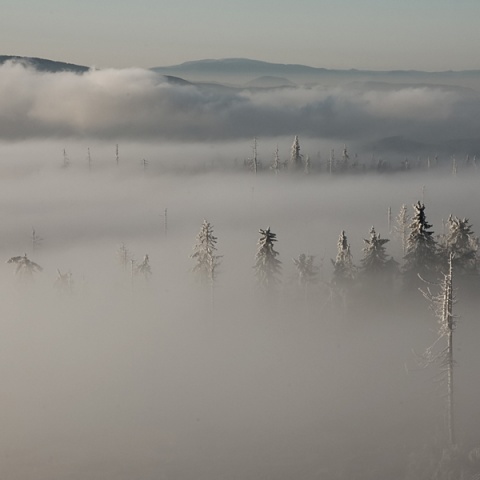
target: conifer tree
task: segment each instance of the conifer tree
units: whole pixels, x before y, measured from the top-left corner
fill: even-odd
[[[390,240],[386,239],[382,239],[379,234],[378,235],[372,225],[370,232],[370,239],[364,239],[365,245],[363,249],[364,256],[361,260],[361,269],[362,275],[373,277],[381,277],[385,272],[388,262],[385,245]]]
[[[271,232],[270,227],[266,229],[259,229],[260,237],[257,246],[257,252],[255,258],[255,263],[254,268],[257,281],[260,285],[268,290],[272,289],[279,284],[279,276],[281,272],[281,261],[277,258],[279,254],[274,248],[274,243],[277,241],[275,233]]]
[[[303,253],[297,258],[292,259],[294,263],[297,270],[298,285],[303,292],[304,298],[305,306],[308,310],[308,306],[309,294],[310,286],[318,283],[318,279],[319,269],[314,263],[314,255],[306,255]]]
[[[278,145],[277,145],[275,150],[274,152],[274,156],[272,164],[270,167],[271,170],[277,175],[281,167],[281,163],[280,161]]]
[[[308,286],[317,282],[317,276],[319,272],[319,268],[314,265],[314,256],[310,255],[306,255],[302,253],[297,259],[293,259],[294,264],[297,269],[298,275],[298,281],[300,286],[307,288]]]
[[[142,274],[144,277],[147,281],[149,277],[152,273],[151,267],[149,261],[149,256],[147,253],[144,257],[143,262],[135,266],[135,273],[138,274]]]
[[[196,238],[196,243],[191,254],[191,258],[195,260],[195,264],[192,270],[197,276],[200,281],[205,282],[210,282],[213,284],[216,278],[216,272],[217,268],[220,263],[221,256],[215,254],[216,250],[217,238],[213,233],[213,226],[206,220],[204,220],[201,228]]]
[[[409,226],[410,232],[407,239],[404,270],[404,285],[410,288],[418,286],[418,275],[427,280],[433,280],[438,268],[438,251],[437,244],[433,235],[432,226],[427,222],[425,214],[425,206],[420,201],[413,205],[414,213],[411,224]]]
[[[343,287],[351,285],[356,275],[356,269],[353,263],[352,256],[345,231],[341,231],[337,244],[337,255],[335,260],[331,260],[334,268],[332,284],[337,287]]]
[[[447,264],[451,254],[452,256],[453,268],[456,274],[461,276],[465,275],[469,275],[477,273],[477,254],[479,241],[473,231],[469,220],[465,218],[461,219],[451,215],[450,216],[447,223],[448,228],[448,232],[442,237],[439,248],[443,266]]]
[[[12,257],[5,263],[11,263],[16,264],[15,274],[19,276],[22,280],[28,280],[32,278],[34,272],[40,272],[44,269],[39,265],[28,258],[26,253],[22,256],[18,256]]]
[[[289,166],[291,170],[297,170],[301,169],[302,165],[302,155],[300,152],[300,144],[298,136],[295,136],[294,141],[291,148],[291,155],[290,159]]]
[[[60,269],[57,269],[57,278],[54,285],[60,293],[73,293],[73,276],[70,271],[63,274],[61,273]]]
[[[306,175],[310,175],[311,171],[311,164],[309,155],[306,155],[305,160],[304,172]]]
[[[132,258],[131,252],[128,249],[124,243],[121,243],[117,251],[117,257],[118,261],[123,268],[126,273],[127,266],[128,266]]]
[[[404,256],[406,254],[408,234],[409,216],[407,207],[404,203],[401,208],[399,213],[396,218],[396,224],[394,227],[394,231],[397,237],[401,242]]]

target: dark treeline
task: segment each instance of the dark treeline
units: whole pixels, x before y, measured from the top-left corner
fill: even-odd
[[[333,147],[325,157],[319,151],[314,155],[302,152],[299,137],[295,136],[289,155],[281,156],[277,145],[273,152],[271,161],[264,161],[259,157],[258,152],[257,138],[253,139],[252,155],[244,160],[242,167],[255,173],[263,172],[284,173],[300,172],[306,174],[359,174],[376,173],[389,174],[406,172],[417,173],[424,171],[436,171],[449,172],[455,175],[460,172],[466,172],[477,171],[480,165],[476,155],[466,154],[464,158],[458,160],[455,155],[448,157],[440,157],[437,153],[431,156],[417,155],[406,155],[399,159],[399,154],[372,153],[367,160],[365,154],[350,153],[345,144],[339,153]],[[234,164],[237,169],[240,168],[236,160]],[[394,157],[394,160],[389,160],[390,156]]]

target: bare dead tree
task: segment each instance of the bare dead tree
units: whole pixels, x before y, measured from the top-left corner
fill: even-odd
[[[456,446],[454,404],[454,375],[453,336],[456,325],[456,317],[453,313],[453,307],[456,302],[455,292],[453,286],[453,275],[452,270],[453,254],[450,254],[448,265],[448,272],[442,275],[441,283],[436,284],[432,284],[425,281],[429,286],[424,290],[420,289],[423,295],[428,301],[438,321],[439,325],[438,337],[434,343],[426,349],[421,359],[425,367],[436,362],[439,366],[441,371],[441,379],[446,385],[447,392],[446,396],[447,406],[447,426],[449,446],[451,447]],[[436,286],[439,291],[437,294],[432,293],[430,285]],[[438,351],[437,346],[442,343],[445,344]]]

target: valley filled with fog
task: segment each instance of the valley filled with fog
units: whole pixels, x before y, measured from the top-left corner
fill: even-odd
[[[446,436],[444,385],[436,381],[439,365],[419,368],[416,359],[438,337],[438,324],[420,292],[404,293],[401,275],[395,278],[389,302],[373,292],[358,293],[346,302],[335,301],[330,292],[339,233],[345,229],[356,266],[372,225],[387,242],[386,251],[402,266],[403,248],[388,222],[388,207],[395,218],[403,204],[425,203],[427,218],[437,236],[450,215],[469,219],[477,236],[480,231],[478,174],[474,166],[452,175],[448,157],[445,169],[409,171],[392,174],[331,175],[322,167],[310,175],[281,171],[276,175],[266,168],[257,175],[243,168],[244,159],[252,155],[251,141],[189,143],[128,141],[118,144],[93,137],[31,140],[0,144],[0,195],[3,208],[0,236],[1,332],[2,423],[0,477],[11,479],[205,479],[220,478],[381,479],[420,478],[426,464],[437,455]],[[458,441],[470,449],[478,445],[478,293],[462,284],[455,311],[459,316],[455,339],[455,398]],[[276,235],[282,275],[274,295],[266,295],[256,282],[254,268],[259,230],[269,227]],[[194,280],[192,250],[204,219],[212,224],[221,260],[213,289]],[[305,292],[300,286],[293,259],[303,253],[315,256],[319,280]],[[313,167],[335,147],[340,155],[344,144],[304,137],[301,151],[311,154]],[[267,167],[277,144],[287,159],[293,137],[259,138],[259,154]],[[23,282],[9,259],[25,254],[44,269]],[[130,271],[148,254],[152,273],[147,279]],[[58,272],[70,274],[69,289],[58,289]],[[124,245],[129,261],[123,266],[118,255]]]

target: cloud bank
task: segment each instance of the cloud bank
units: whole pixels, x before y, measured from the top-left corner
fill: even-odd
[[[93,70],[81,75],[68,72],[58,73],[40,73],[22,66],[6,63],[0,69],[0,139],[11,140],[45,137],[62,138],[66,137],[108,139],[123,138],[132,140],[219,141],[261,136],[298,135],[337,139],[341,141],[370,141],[392,136],[402,136],[430,144],[458,138],[475,138],[480,127],[480,118],[477,114],[480,106],[480,94],[470,90],[453,87],[426,85],[354,84],[335,87],[309,87],[245,90],[214,86],[179,84],[171,82],[165,77],[145,69]]]

